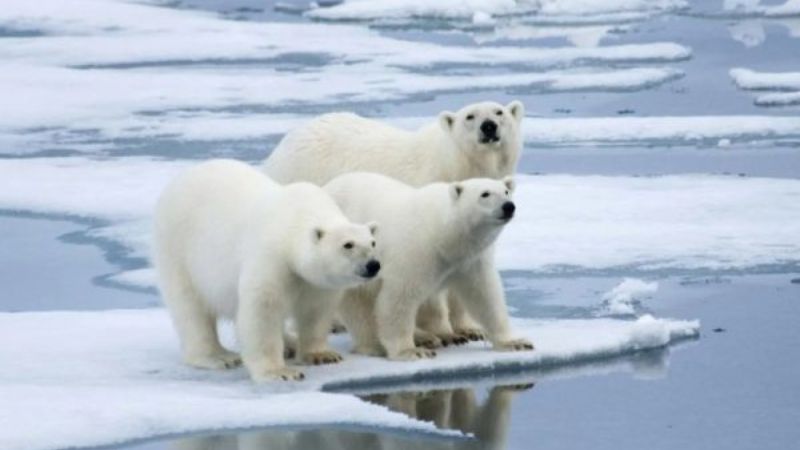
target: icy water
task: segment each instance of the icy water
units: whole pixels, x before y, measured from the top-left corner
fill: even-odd
[[[504,102],[520,98],[532,119],[610,118],[608,134],[584,139],[579,135],[554,141],[529,135],[519,171],[525,173],[630,176],[682,174],[725,174],[734,177],[800,178],[800,131],[754,132],[733,130],[707,135],[692,130],[664,134],[644,126],[640,136],[623,136],[628,119],[728,115],[797,118],[800,106],[766,107],[754,103],[761,91],[743,90],[732,81],[729,70],[738,66],[764,72],[800,71],[800,16],[765,18],[758,14],[738,14],[722,6],[738,2],[695,1],[689,9],[631,18],[613,17],[593,23],[544,23],[525,16],[486,30],[464,21],[418,19],[356,23],[402,41],[452,46],[497,45],[519,49],[519,62],[498,65],[469,63],[419,67],[402,74],[387,71],[385,77],[402,86],[406,76],[449,73],[473,76],[567,69],[593,71],[668,67],[679,71],[665,78],[626,87],[600,85],[562,91],[541,82],[508,88],[420,90],[386,100],[359,100],[346,92],[336,101],[259,101],[145,109],[119,122],[77,126],[54,123],[20,128],[0,136],[2,158],[15,161],[35,157],[94,155],[100,161],[131,157],[195,160],[221,156],[259,162],[282,135],[283,129],[231,132],[224,121],[186,129],[168,129],[164,124],[225,114],[239,121],[285,114],[300,119],[334,109],[349,109],[370,116],[404,119],[425,116],[489,98]],[[473,437],[454,438],[353,427],[306,427],[229,431],[142,441],[118,449],[342,449],[435,448],[508,450],[574,448],[785,449],[800,443],[800,364],[795,356],[800,339],[800,279],[795,260],[727,270],[712,269],[654,270],[634,265],[598,270],[578,267],[561,276],[521,270],[503,272],[509,304],[516,316],[551,318],[592,318],[598,314],[601,296],[627,275],[660,282],[659,291],[636,307],[639,314],[702,320],[702,338],[673,347],[561,370],[559,376],[539,382],[536,374],[521,375],[515,385],[498,385],[490,378],[458,380],[420,390],[414,386],[355,393],[366,400],[446,428],[461,430]],[[0,211],[0,283],[4,290],[0,304],[3,311],[145,308],[160,304],[152,289],[120,285],[113,275],[147,265],[141,254],[100,233],[109,223],[82,213],[42,213],[35,195]],[[96,63],[71,63],[82,70],[120,70],[127,73],[161,74],[177,68],[194,75],[225,71],[246,74],[263,70],[310,76],[336,59],[322,51],[309,51],[262,59]],[[525,64],[526,49],[576,47],[672,42],[691,49],[691,56],[649,61],[627,59],[605,62],[589,58],[532,68]],[[168,7],[209,10],[231,19],[256,22],[314,23],[286,6],[263,0],[193,0],[168,3]],[[34,27],[0,30],[0,38],[36,37],[41,34]],[[11,144],[21,139],[25,152]]]

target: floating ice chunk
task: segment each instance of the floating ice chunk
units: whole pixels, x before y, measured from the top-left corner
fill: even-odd
[[[615,315],[627,315],[635,313],[635,304],[658,291],[658,282],[646,282],[639,279],[629,278],[625,278],[622,282],[609,291],[605,293],[602,297],[604,309],[604,313]]]
[[[749,90],[800,90],[800,72],[787,72],[779,73],[757,72],[749,69],[741,68],[735,68],[730,70],[730,75],[738,87]]]
[[[763,94],[756,97],[755,104],[759,106],[791,106],[800,104],[800,91],[796,92],[778,93]]]
[[[495,24],[496,22],[492,15],[486,12],[482,11],[476,11],[472,17],[472,24],[480,26],[487,26]]]
[[[769,17],[786,17],[800,15],[800,0],[786,0],[784,3],[776,5],[763,5],[761,0],[725,0],[723,8],[730,13],[734,13],[747,16],[759,15]]]
[[[425,18],[454,19],[465,19],[470,17],[477,11],[483,11],[495,15],[519,15],[537,13],[544,15],[552,15],[587,16],[612,13],[631,12],[655,12],[679,9],[686,6],[685,0],[606,0],[602,1],[590,0],[451,0],[428,1],[424,0],[386,0],[378,2],[369,0],[347,0],[341,4],[333,7],[313,9],[306,14],[313,18],[332,20],[363,20]]]
[[[551,320],[515,320],[513,324],[520,334],[536,341],[537,351],[516,353],[494,352],[479,344],[442,350],[434,360],[404,363],[347,354],[344,362],[333,366],[304,368],[307,381],[300,383],[274,384],[258,387],[252,385],[243,369],[219,372],[193,369],[180,364],[177,339],[167,314],[163,309],[85,312],[0,313],[0,395],[4,406],[0,411],[0,447],[19,450],[43,450],[116,444],[132,439],[213,429],[284,425],[352,424],[455,435],[454,431],[436,431],[433,424],[422,423],[348,395],[316,392],[320,389],[341,390],[379,384],[467,375],[492,374],[511,369],[545,369],[535,377],[559,376],[555,366],[563,366],[568,375],[570,365],[658,347],[699,335],[698,322],[643,318],[636,322],[604,319],[555,321]],[[346,353],[350,344],[347,338],[339,335],[332,342],[337,349]],[[224,333],[229,346],[233,345],[230,333]]]
[[[305,14],[316,19],[340,20],[372,20],[386,18],[417,18],[422,17],[452,19],[467,19],[471,17],[477,12],[482,12],[493,15],[502,14],[519,14],[538,10],[538,2],[534,0],[441,0],[434,1],[424,0],[383,0],[379,2],[368,0],[347,0],[333,7],[313,9]]]
[[[684,144],[688,141],[697,140],[742,139],[793,137],[800,137],[800,122],[794,117],[760,116],[663,116],[659,117],[608,117],[586,118],[532,118],[526,119],[524,131],[527,144],[543,143],[555,145],[585,142],[621,142],[666,141]]]
[[[778,92],[760,95],[756,97],[755,104],[759,106],[787,106],[800,104],[800,72],[787,72],[777,73],[757,72],[749,69],[739,68],[730,69],[730,74],[737,86],[742,89],[749,90],[776,91],[792,91],[790,92]]]

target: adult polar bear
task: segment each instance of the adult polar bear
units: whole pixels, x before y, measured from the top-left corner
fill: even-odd
[[[233,160],[214,160],[192,167],[166,187],[157,204],[154,225],[154,262],[159,278],[159,288],[178,332],[184,361],[199,368],[222,369],[240,364],[239,355],[222,348],[217,335],[217,317],[234,318],[245,365],[254,381],[301,379],[303,373],[285,366],[283,332],[286,313],[294,314],[299,334],[297,356],[300,361],[315,364],[337,362],[342,358],[326,346],[333,314],[343,289],[361,284],[377,274],[381,266],[374,258],[375,224],[359,225],[349,222],[332,198],[319,187],[309,183],[279,185],[251,166]]]
[[[479,177],[499,179],[515,173],[522,146],[521,129],[524,107],[520,101],[513,101],[505,106],[490,101],[468,105],[454,113],[446,111],[439,114],[438,120],[416,131],[407,131],[349,113],[334,113],[321,116],[310,123],[287,134],[263,165],[265,172],[278,182],[308,181],[322,186],[340,174],[357,171],[381,173],[416,187],[439,181],[457,181]],[[457,299],[440,295],[421,310],[419,325],[429,334],[423,338],[433,345],[462,342],[468,337],[474,340],[482,335],[480,330]]]

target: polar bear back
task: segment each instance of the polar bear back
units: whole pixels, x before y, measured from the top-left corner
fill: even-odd
[[[415,131],[408,131],[350,113],[332,113],[323,115],[306,125],[288,133],[264,164],[264,171],[277,182],[284,183],[299,181],[306,181],[322,185],[341,174],[349,172],[378,172],[416,186],[439,180],[448,180],[456,177],[454,144],[436,122]]]
[[[221,314],[231,316],[235,308],[231,301],[237,297],[237,286],[243,263],[255,251],[270,251],[272,260],[285,262],[292,257],[293,241],[302,233],[310,234],[313,226],[330,220],[339,221],[346,220],[332,199],[318,187],[307,183],[298,183],[286,186],[279,185],[251,166],[231,160],[218,160],[205,163],[190,169],[176,179],[165,189],[156,207],[154,236],[155,240],[154,261],[157,266],[183,272],[181,276],[188,276],[207,303]]]

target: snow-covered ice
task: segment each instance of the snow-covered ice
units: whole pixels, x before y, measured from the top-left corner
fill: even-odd
[[[724,0],[724,9],[729,15],[734,14],[746,16],[751,16],[758,15],[768,17],[788,17],[800,15],[800,0],[786,0],[782,3],[776,4],[771,4],[762,0]]]
[[[550,273],[628,268],[632,270],[693,269],[720,270],[798,263],[800,240],[797,225],[800,221],[800,180],[706,175],[678,175],[655,177],[622,177],[555,175],[538,176],[518,175],[516,197],[519,208],[517,216],[500,237],[497,256],[499,268]],[[149,237],[149,218],[160,190],[174,175],[192,163],[185,161],[172,162],[146,158],[123,158],[105,160],[69,158],[0,159],[0,174],[7,188],[0,191],[0,209],[62,214],[98,218],[109,222],[111,226],[91,229],[90,236],[117,241],[126,246],[135,257],[147,257]],[[146,278],[137,277],[137,287]]]
[[[776,73],[764,72],[758,72],[744,68],[735,68],[730,70],[730,75],[738,87],[745,90],[762,91],[777,91],[758,95],[755,100],[755,103],[760,106],[787,106],[800,104],[800,72],[780,72]]]
[[[647,282],[643,280],[634,278],[625,278],[621,283],[602,295],[603,304],[603,313],[614,315],[627,315],[634,314],[636,310],[635,307],[643,298],[650,296],[658,291],[658,282]]]
[[[478,12],[496,15],[519,15],[535,13],[554,16],[589,16],[603,14],[629,12],[656,12],[679,9],[686,6],[685,0],[608,0],[604,1],[580,0],[443,0],[436,1],[418,0],[388,0],[379,2],[368,0],[347,0],[331,7],[319,7],[306,12],[308,16],[319,19],[338,20],[362,20],[424,18],[455,19],[468,19]]]
[[[490,373],[528,369],[548,369],[549,375],[538,373],[535,377],[558,376],[555,366],[614,357],[641,350],[666,346],[672,342],[699,335],[699,323],[644,317],[634,321],[604,319],[559,321],[537,320],[514,320],[515,329],[537,342],[536,352],[498,353],[478,344],[442,350],[434,360],[406,363],[349,355],[340,365],[307,368],[305,382],[252,386],[243,369],[224,372],[194,370],[180,364],[176,337],[166,312],[160,309],[78,312],[0,313],[0,398],[4,398],[0,416],[0,449],[41,450],[78,446],[107,445],[140,438],[202,430],[276,425],[345,424],[455,434],[359,400],[351,395],[316,392],[320,389],[337,390],[420,378],[454,377],[460,373]],[[349,344],[344,336],[334,339],[335,347],[345,352]]]

